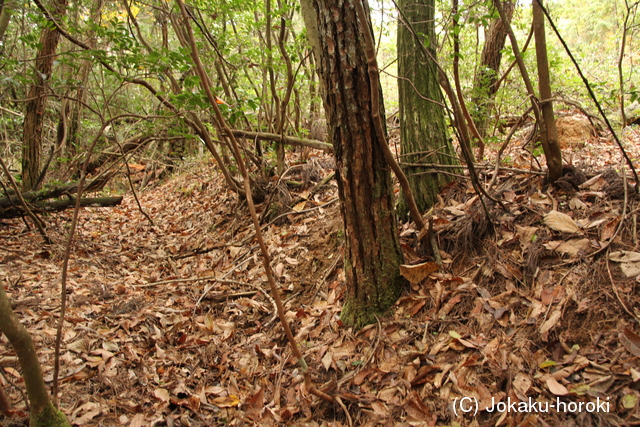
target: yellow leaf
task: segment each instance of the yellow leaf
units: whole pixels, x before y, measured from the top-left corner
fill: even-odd
[[[292,211],[298,212],[302,211],[305,207],[306,205],[306,201],[303,201],[297,204],[292,208],[294,210]]]

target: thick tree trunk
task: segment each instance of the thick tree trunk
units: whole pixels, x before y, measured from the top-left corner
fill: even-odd
[[[448,138],[442,97],[438,82],[438,69],[433,60],[435,56],[434,0],[399,0],[399,7],[415,32],[426,36],[429,50],[433,57],[427,57],[411,31],[400,21],[398,31],[398,84],[400,107],[399,113],[401,133],[401,147],[404,163],[432,163],[449,165],[457,163],[454,150]],[[404,169],[419,209],[422,213],[432,205],[440,188],[452,180],[448,175],[434,173],[426,168],[405,165]],[[407,213],[407,207],[402,197],[398,206],[401,218]]]
[[[489,120],[493,107],[493,101],[499,88],[498,83],[498,77],[501,61],[502,53],[507,35],[507,30],[499,16],[492,21],[486,33],[479,71],[474,82],[473,95],[472,101],[474,105],[473,116],[476,127],[483,138],[486,136]],[[514,0],[504,0],[502,4],[506,19],[510,22],[513,16],[515,5]]]
[[[354,0],[314,0],[314,8],[317,14],[318,31],[320,44],[319,73],[324,86],[323,95],[329,130],[329,140],[333,143],[336,159],[336,173],[345,231],[345,270],[347,282],[346,298],[341,317],[345,323],[358,327],[375,321],[375,316],[385,313],[401,293],[404,283],[397,270],[403,259],[398,242],[391,176],[374,128],[370,93],[371,85],[380,91],[379,81],[370,81],[365,54],[365,44],[354,6]]]
[[[37,182],[40,172],[40,162],[42,147],[42,133],[46,100],[45,96],[46,86],[51,78],[53,63],[59,39],[59,33],[55,28],[47,27],[42,32],[40,40],[41,46],[35,62],[34,82],[29,91],[23,130],[22,173],[22,187],[24,191],[35,189],[34,186]],[[49,6],[49,13],[58,20],[65,16],[67,0],[53,0]]]

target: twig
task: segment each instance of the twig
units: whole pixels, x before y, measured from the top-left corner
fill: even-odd
[[[219,283],[219,280],[224,280],[224,278],[230,275],[236,269],[240,267],[251,260],[253,259],[251,258],[247,258],[247,259],[238,264],[228,271],[222,278],[218,279],[208,279],[210,280],[214,280]],[[208,286],[204,289],[203,293],[200,297],[196,303],[196,306],[198,306],[206,294],[212,289],[213,285],[213,284]]]
[[[22,387],[18,387],[10,378],[5,375],[4,369],[0,369],[0,375],[2,375],[3,380],[7,383],[12,387],[16,389],[20,394],[22,398],[25,403],[25,408],[28,412],[30,409],[30,405],[29,400]]]
[[[623,208],[622,212],[620,216],[620,220],[613,234],[605,244],[599,249],[591,253],[586,255],[585,258],[590,258],[595,256],[601,253],[609,248],[621,230],[625,219],[627,215],[626,213],[628,205],[628,193],[626,172],[623,167],[623,177],[624,195]],[[581,260],[583,259],[575,259],[563,262],[562,265],[569,265]]]
[[[46,244],[51,244],[51,240],[44,229],[44,225],[39,217],[36,216],[30,208],[22,196],[22,194],[8,168],[2,158],[0,156],[0,165],[2,169],[10,183],[19,201],[22,208],[32,220],[38,229]],[[11,202],[11,198],[9,194],[6,195]]]
[[[523,113],[516,123],[511,129],[504,142],[498,151],[496,155],[495,163],[494,174],[487,188],[489,192],[497,180],[498,174],[500,167],[501,156],[508,145],[511,139],[517,130],[520,125],[525,121],[525,119],[532,110],[532,107],[529,107],[525,113]],[[541,174],[546,175],[545,172]]]
[[[225,283],[243,285],[250,285],[249,283],[235,280],[225,279],[219,279],[214,276],[203,276],[203,277],[176,279],[148,283],[144,284],[132,285],[133,287],[138,288],[146,288],[175,283],[183,283],[203,281],[212,281],[220,283]]]
[[[216,302],[222,302],[228,299],[237,298],[247,297],[254,296],[261,291],[254,290],[256,291],[251,291],[232,293],[224,293],[213,295],[207,298],[208,300],[212,300]]]
[[[632,312],[631,311],[623,301],[615,284],[610,270],[609,264],[609,260],[608,257],[606,261],[607,270],[610,280],[612,288],[620,304],[627,314],[628,314],[638,323],[640,323],[640,319]]]
[[[377,324],[377,332],[375,338],[374,344],[372,345],[371,350],[361,365],[360,365],[354,370],[345,375],[337,382],[337,386],[340,387],[348,381],[360,371],[370,364],[374,356],[378,346],[380,342],[382,330],[381,324],[378,316],[376,316]]]
[[[321,205],[306,209],[298,211],[292,211],[284,213],[278,216],[272,220],[268,223],[262,226],[261,229],[264,229],[275,222],[279,219],[286,216],[291,215],[306,213],[319,209],[334,203],[340,199],[336,198],[335,198]]]
[[[148,221],[152,227],[156,227],[152,219],[149,215],[144,209],[139,199],[132,180],[130,167],[128,162],[124,148],[118,138],[117,134],[114,129],[113,134],[116,143],[122,152],[124,163],[126,167],[127,171],[127,179],[131,189],[132,193],[137,205],[138,209]]]
[[[335,400],[343,410],[347,418],[347,420],[349,427],[351,427],[353,426],[353,422],[349,412],[339,396],[337,396],[336,395]]]
[[[326,281],[327,279],[335,269],[339,261],[339,256],[337,256],[332,264],[326,271],[322,278],[316,286],[316,289],[313,295],[310,299],[308,303],[309,305],[313,304],[313,303],[319,292],[322,286]]]

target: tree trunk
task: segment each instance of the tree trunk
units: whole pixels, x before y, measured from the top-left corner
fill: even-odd
[[[24,191],[35,189],[34,186],[37,182],[40,172],[40,163],[42,147],[42,133],[46,100],[45,94],[46,86],[51,79],[52,67],[59,39],[59,32],[51,27],[47,27],[42,30],[40,41],[41,46],[35,62],[34,82],[29,91],[23,130],[22,173],[22,187]],[[67,0],[53,0],[49,6],[49,11],[55,19],[60,20],[65,16]]]
[[[30,418],[30,427],[65,427],[70,425],[64,414],[55,408],[51,402],[44,381],[33,341],[27,330],[16,318],[12,310],[3,285],[0,285],[0,331],[4,333],[15,349],[22,371],[31,411]]]
[[[400,21],[398,31],[398,67],[399,113],[401,133],[401,147],[404,163],[433,163],[450,165],[457,163],[454,150],[448,138],[442,97],[438,82],[438,70],[435,62],[434,0],[400,0],[398,4],[400,9],[417,34],[424,34],[431,57],[427,57],[411,31]],[[423,212],[433,204],[441,187],[452,180],[449,176],[435,173],[426,168],[411,166],[403,166],[419,210]],[[399,211],[401,219],[406,214],[408,209],[402,197],[399,204]]]
[[[479,133],[483,138],[486,136],[489,120],[493,107],[493,101],[498,89],[498,78],[502,54],[507,34],[507,30],[499,16],[492,21],[486,33],[484,46],[481,56],[480,68],[474,82],[473,97],[472,101],[475,107],[473,111],[473,118]],[[502,4],[506,19],[510,22],[513,16],[515,5],[514,0],[504,0]]]
[[[85,97],[86,99],[89,75],[94,65],[89,59],[81,59],[80,70],[75,72],[75,77],[80,83],[75,90],[75,99],[70,106],[69,125],[68,138],[66,142],[66,147],[63,147],[62,158],[67,155],[71,158],[77,154],[78,150],[81,150],[82,133],[82,123]],[[99,22],[100,15],[103,4],[102,0],[93,0],[91,8],[91,22]],[[91,48],[95,48],[96,42],[95,32],[90,29],[87,32],[87,43]]]
[[[552,96],[546,46],[546,41],[544,25],[544,14],[540,6],[541,0],[533,0],[532,5],[535,41],[539,83],[539,89],[541,105],[540,141],[543,147],[548,167],[548,181],[553,184],[562,174],[562,155],[560,150],[554,116],[553,106],[552,102],[548,101]]]
[[[320,57],[317,61],[322,83],[325,110],[330,131],[329,138],[334,147],[336,159],[336,174],[345,232],[345,270],[347,282],[346,298],[342,313],[342,319],[345,323],[359,327],[375,321],[375,316],[384,314],[402,292],[404,282],[398,269],[403,257],[398,243],[391,176],[374,128],[370,94],[371,85],[380,91],[379,81],[370,81],[365,52],[365,43],[354,6],[354,0],[314,0],[314,8],[316,12],[320,47]]]
[[[13,10],[14,4],[8,4],[4,0],[0,0],[0,42],[3,42],[0,46],[0,54],[4,53],[4,48],[6,44],[4,41],[4,36],[8,27]]]

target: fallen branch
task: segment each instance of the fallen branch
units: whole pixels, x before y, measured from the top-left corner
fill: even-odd
[[[69,208],[74,208],[76,201],[72,198],[62,199],[50,202],[38,202],[30,206],[32,210],[43,212],[55,212],[62,211]],[[123,198],[121,195],[116,197],[86,198],[82,198],[80,201],[80,207],[111,207],[120,204]],[[5,219],[21,217],[27,214],[27,213],[22,206],[17,205],[0,211],[0,218]]]
[[[89,175],[106,163],[115,159],[120,158],[126,154],[146,145],[157,138],[151,135],[137,135],[119,143],[117,141],[111,149],[103,151],[100,155],[91,160],[87,167],[87,172]]]
[[[35,203],[50,199],[59,198],[66,195],[72,194],[77,192],[78,184],[76,181],[68,184],[38,191],[32,191],[21,193],[21,197],[28,203]],[[89,184],[84,187],[84,192],[91,192],[101,190],[113,175],[113,172],[101,174],[92,180]],[[9,190],[9,196],[7,196],[0,198],[0,209],[13,207],[15,204],[20,203],[19,198],[15,193],[15,191]]]
[[[236,137],[250,139],[255,139],[276,142],[283,142],[283,143],[295,146],[302,146],[309,147],[329,152],[333,152],[333,146],[330,144],[322,141],[286,136],[282,136],[277,134],[271,133],[254,132],[234,129],[230,132]]]

